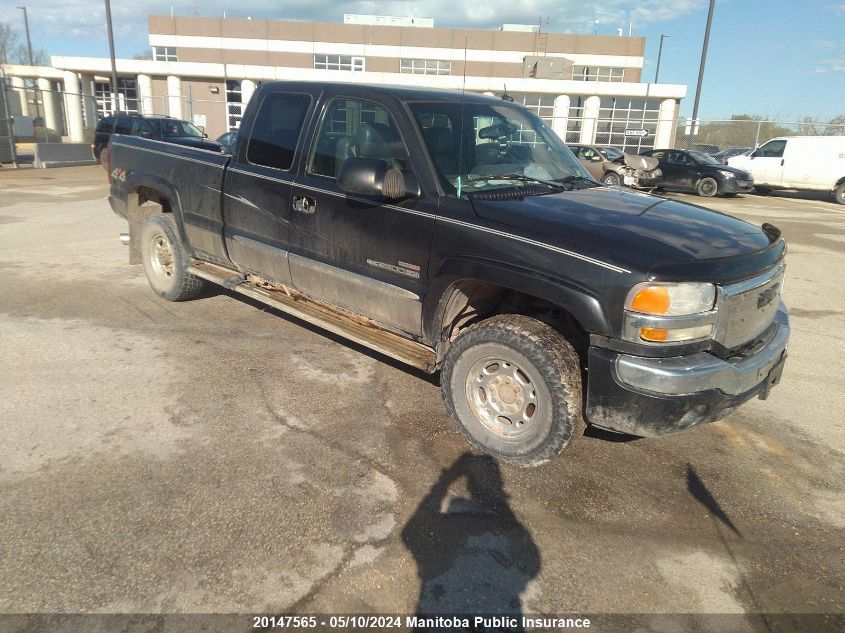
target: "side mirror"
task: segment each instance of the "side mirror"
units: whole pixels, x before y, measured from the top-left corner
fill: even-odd
[[[358,158],[346,158],[343,163],[338,178],[339,189],[347,193],[368,196],[379,196],[390,199],[400,199],[414,192],[409,192],[403,172],[397,169],[389,169],[385,161],[376,159]]]
[[[590,159],[591,162],[600,162],[604,159],[601,156],[597,155],[593,155]]]
[[[756,150],[755,151],[749,154],[749,158],[752,159],[753,159],[759,155]]]

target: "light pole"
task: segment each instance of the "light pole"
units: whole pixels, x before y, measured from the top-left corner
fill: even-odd
[[[116,111],[118,100],[117,96],[118,92],[116,67],[113,32],[110,4],[110,0],[105,0],[105,4],[108,34],[111,66],[111,90],[112,110]]]
[[[659,49],[656,66],[654,81],[653,83],[657,84],[659,73],[662,54],[663,43],[664,39],[669,37],[671,35],[661,34],[660,39]]]
[[[30,32],[28,22],[27,6],[18,6],[18,8],[23,11],[24,16],[26,39],[27,39],[28,55],[29,65],[33,67],[34,63],[31,41]],[[36,118],[40,118],[39,95],[38,85],[36,79],[33,92],[35,103]],[[45,135],[46,138],[46,125],[44,125]]]
[[[715,4],[715,0],[710,0],[702,51],[700,65],[692,116],[692,120],[691,133],[695,132],[697,127],[697,120],[700,97],[702,83],[711,28]]]
[[[32,66],[33,64],[33,56],[31,43],[30,32],[29,28],[28,21],[27,7],[23,6],[19,6],[18,8],[23,11],[24,16],[26,37],[27,39],[28,51],[29,65]]]

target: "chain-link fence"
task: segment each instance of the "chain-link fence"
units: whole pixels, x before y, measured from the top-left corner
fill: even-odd
[[[845,124],[837,120],[829,122],[804,121],[798,122],[758,120],[753,119],[703,120],[694,128],[689,120],[680,119],[676,128],[675,147],[700,150],[709,153],[715,153],[723,150],[734,149],[752,150],[773,138],[785,136],[845,136]]]
[[[134,82],[119,85],[118,94],[111,94],[108,83],[94,82],[83,88],[84,94],[42,90],[35,80],[24,80],[23,87],[0,77],[0,162],[8,162],[16,147],[19,155],[31,152],[28,143],[93,142],[96,125],[101,118],[118,113],[171,116],[190,121],[212,138],[239,127],[245,105],[242,101],[239,82],[209,82],[183,81],[180,95],[142,95]],[[803,121],[782,122],[758,119],[702,120],[694,127],[687,118],[660,120],[655,110],[610,110],[611,118],[603,116],[591,120],[583,115],[583,109],[570,108],[566,117],[555,117],[553,107],[540,100],[539,105],[526,102],[526,106],[547,121],[567,143],[617,147],[629,153],[638,153],[657,146],[696,149],[709,153],[732,149],[752,149],[777,136],[814,135],[845,135],[845,123],[840,119],[827,122]]]

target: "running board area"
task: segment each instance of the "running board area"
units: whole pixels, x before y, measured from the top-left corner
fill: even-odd
[[[188,268],[189,273],[254,299],[295,317],[429,373],[435,372],[436,356],[434,350],[417,342],[405,338],[377,326],[298,295],[289,295],[283,291],[259,286],[247,280],[237,271],[205,262],[195,262]]]

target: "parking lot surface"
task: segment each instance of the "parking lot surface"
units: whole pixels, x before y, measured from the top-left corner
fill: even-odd
[[[784,630],[775,618],[742,619],[742,613],[845,613],[845,303],[845,207],[795,194],[706,199],[672,196],[782,228],[789,245],[785,298],[792,313],[793,335],[783,380],[767,401],[752,401],[723,421],[664,438],[620,441],[598,434],[578,438],[559,460],[527,470],[471,455],[447,418],[436,381],[274,311],[222,291],[179,305],[157,299],[117,238],[127,228],[109,209],[101,167],[0,172],[0,612],[382,612],[505,611],[529,613],[648,613],[639,631],[665,631],[660,613],[735,613],[730,630]],[[816,630],[836,630],[829,619]]]

